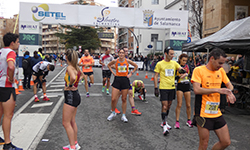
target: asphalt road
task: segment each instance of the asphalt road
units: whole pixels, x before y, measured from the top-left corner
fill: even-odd
[[[172,129],[167,136],[163,136],[160,125],[161,121],[161,104],[158,98],[154,97],[153,92],[154,88],[151,80],[152,72],[148,72],[149,79],[144,79],[146,71],[139,71],[139,76],[133,75],[130,80],[140,79],[144,81],[148,92],[147,97],[148,103],[141,102],[135,95],[135,106],[143,114],[140,116],[135,116],[131,114],[131,108],[129,102],[127,104],[127,111],[126,115],[129,121],[128,123],[124,123],[120,120],[122,115],[118,115],[113,121],[107,121],[110,111],[111,96],[101,92],[102,84],[102,77],[101,68],[94,68],[94,78],[95,84],[89,88],[90,93],[90,97],[86,98],[86,93],[83,84],[79,84],[79,91],[81,95],[81,103],[78,108],[76,119],[78,127],[78,142],[84,150],[126,150],[130,149],[139,150],[175,150],[198,149],[198,144],[199,140],[196,126],[193,128],[188,128],[185,124],[187,119],[186,115],[185,102],[183,104],[180,117],[180,129]],[[47,94],[52,100],[48,102],[41,101],[42,92],[38,94],[40,99],[40,103],[35,103],[32,90],[24,90],[17,98],[17,106],[15,110],[15,115],[12,121],[12,132],[11,137],[14,144],[25,149],[50,150],[61,150],[63,145],[68,145],[68,139],[65,131],[62,125],[62,108],[64,100],[63,93],[63,79],[65,72],[65,66],[61,68],[58,64],[55,71],[50,73],[47,78]],[[230,107],[227,107],[224,116],[228,124],[232,143],[226,150],[248,150],[250,146],[250,114],[248,111]],[[169,124],[173,127],[175,122],[175,113],[176,101],[174,99],[168,119]],[[214,143],[218,141],[214,132],[210,132],[210,136],[208,149],[211,149]],[[121,111],[121,100],[118,101],[117,108]],[[194,103],[194,93],[191,94],[192,104]],[[0,134],[2,137],[2,130]]]

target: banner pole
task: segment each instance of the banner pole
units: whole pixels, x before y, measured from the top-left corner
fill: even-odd
[[[17,18],[15,24],[15,26],[13,32],[14,33],[15,33],[17,24],[19,18],[19,14],[18,13]]]

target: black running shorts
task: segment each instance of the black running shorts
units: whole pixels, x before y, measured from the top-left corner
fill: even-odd
[[[14,101],[16,101],[16,97],[15,88],[11,87],[0,87],[0,96],[1,94],[0,102],[5,102],[9,100],[11,96],[12,93],[13,95]]]
[[[193,125],[197,126],[198,125],[209,130],[216,130],[221,128],[226,125],[226,121],[224,120],[223,116],[222,116],[215,118],[206,118],[198,116],[195,116],[192,122],[192,126]]]
[[[129,89],[130,87],[130,83],[129,79],[125,76],[115,76],[114,80],[112,84],[113,87],[120,90]]]
[[[102,74],[103,78],[110,78],[112,73],[110,70],[102,70]]]
[[[71,106],[76,107],[79,105],[80,105],[81,101],[81,98],[79,93],[77,89],[76,91],[64,91],[65,103]]]
[[[182,91],[183,93],[188,92],[190,92],[190,84],[188,83],[178,83],[177,86],[177,91]]]
[[[175,99],[175,96],[176,92],[175,94],[175,89],[169,89],[171,90],[164,89],[160,89],[160,101],[171,101]]]
[[[84,72],[83,71],[84,75],[90,76],[94,73],[92,72]]]

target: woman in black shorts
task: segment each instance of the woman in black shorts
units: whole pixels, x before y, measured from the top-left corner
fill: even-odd
[[[119,57],[115,60],[111,61],[108,65],[108,67],[114,76],[115,77],[112,86],[112,91],[111,104],[112,112],[107,119],[109,121],[111,121],[116,115],[115,110],[118,100],[121,91],[122,99],[122,111],[123,113],[121,119],[124,123],[128,122],[128,121],[125,115],[126,111],[127,101],[127,97],[128,91],[130,87],[130,83],[129,79],[136,70],[137,70],[138,66],[132,61],[126,58],[125,57],[125,53],[124,49],[120,49],[118,53]],[[132,72],[128,73],[129,69],[129,65],[130,63],[133,67],[134,65],[134,70]],[[116,72],[115,74],[111,67],[112,66],[115,65],[115,68]]]
[[[177,106],[175,111],[176,113],[176,122],[174,127],[177,129],[181,128],[180,127],[179,121],[181,106],[182,106],[182,102],[183,94],[186,102],[186,106],[187,120],[186,124],[188,127],[192,127],[191,122],[192,124],[191,117],[191,104],[190,106],[191,100],[190,84],[189,77],[189,72],[190,74],[189,68],[187,64],[188,55],[186,54],[181,54],[179,57],[179,58],[178,62],[185,71],[186,73],[181,72],[177,72],[177,93],[176,91],[177,97]],[[182,73],[183,75],[179,75]]]
[[[65,75],[65,85],[64,92],[65,102],[63,108],[63,113],[62,122],[65,129],[67,133],[69,140],[69,145],[63,147],[63,149],[67,149],[71,150],[80,149],[80,147],[77,141],[77,126],[75,120],[76,113],[77,111],[77,107],[80,103],[81,102],[81,98],[78,91],[78,85],[79,81],[83,78],[83,74],[78,66],[78,55],[76,51],[72,50],[68,50],[66,53],[66,58],[68,65]]]

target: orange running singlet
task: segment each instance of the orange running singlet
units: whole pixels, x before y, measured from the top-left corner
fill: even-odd
[[[118,58],[117,61],[115,65],[116,71],[116,76],[127,76],[128,75],[129,65],[127,61],[127,60],[126,58],[124,62],[120,62]]]

